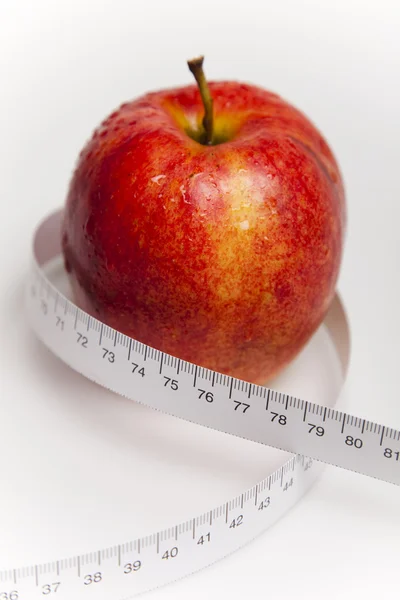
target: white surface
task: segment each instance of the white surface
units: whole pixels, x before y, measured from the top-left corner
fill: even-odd
[[[52,412],[71,401],[67,425],[71,432],[71,453],[81,452],[86,468],[75,474],[77,480],[93,480],[87,518],[94,523],[102,487],[101,464],[93,453],[94,441],[102,440],[103,456],[115,470],[115,476],[134,480],[125,463],[132,446],[131,430],[117,418],[123,401],[115,399],[117,414],[113,427],[124,427],[121,445],[116,449],[112,442],[115,432],[104,428],[101,416],[109,401],[107,394],[75,375],[65,374],[64,367],[42,349],[27,330],[22,311],[22,288],[33,227],[44,213],[62,204],[73,163],[81,145],[101,118],[124,100],[151,89],[190,82],[184,59],[205,52],[208,77],[245,79],[277,91],[310,115],[329,140],[341,164],[347,188],[349,223],[346,251],[339,285],[349,313],[353,339],[352,358],[347,387],[348,411],[400,428],[400,411],[397,387],[398,341],[400,337],[400,318],[398,309],[400,237],[398,233],[400,185],[398,175],[400,121],[399,116],[400,8],[397,2],[338,1],[333,4],[317,1],[246,2],[233,9],[233,2],[184,2],[60,1],[23,1],[0,4],[0,81],[6,84],[0,99],[0,191],[1,195],[0,246],[2,262],[0,329],[0,427],[7,425],[8,452],[0,455],[0,485],[3,490],[16,483],[6,474],[11,455],[36,466],[15,487],[15,510],[8,514],[9,524],[20,522],[19,506],[35,486],[41,463],[53,465],[56,480],[61,468],[71,477],[69,462],[57,463],[58,432]],[[285,519],[245,549],[197,575],[147,595],[151,598],[264,598],[267,593],[277,600],[289,598],[343,600],[373,596],[387,597],[397,586],[400,489],[345,472],[329,468],[320,483]],[[236,462],[222,449],[225,458],[218,467],[231,469],[220,489],[252,479],[262,459]],[[157,449],[150,436],[165,435],[164,429],[153,430],[153,417],[132,404],[129,410],[144,419],[146,426],[135,428],[150,454]],[[219,477],[210,448],[196,455],[193,462],[208,479],[210,488]],[[66,520],[69,506],[79,508],[80,497],[73,489],[65,488]],[[47,538],[57,538],[58,516],[48,511]],[[178,448],[165,444],[180,470]],[[39,494],[26,519],[41,511]],[[28,430],[37,432],[34,448],[27,447]],[[46,480],[42,491],[46,498],[57,490]],[[88,410],[97,396],[99,403],[96,411]],[[104,533],[103,522],[98,529],[99,539]],[[0,511],[4,511],[3,498],[0,494]],[[129,500],[121,493],[122,506]],[[78,544],[85,544],[84,531]],[[68,387],[57,387],[68,379]]]

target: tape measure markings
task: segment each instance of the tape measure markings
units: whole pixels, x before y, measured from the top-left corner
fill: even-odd
[[[136,377],[136,400],[150,406],[159,409],[159,402],[149,401],[149,388],[155,388],[166,397],[161,409],[169,414],[286,451],[295,453],[299,452],[319,460],[396,484],[400,484],[400,460],[396,458],[400,448],[387,448],[386,456],[381,449],[385,439],[400,442],[400,431],[330,408],[209,370],[184,361],[131,339],[87,314],[65,298],[61,299],[59,293],[46,279],[40,269],[36,270],[36,283],[31,290],[40,300],[41,318],[47,320],[49,313],[48,305],[43,303],[43,291],[54,304],[53,314],[57,314],[57,308],[63,301],[65,319],[61,322],[57,320],[51,324],[63,338],[72,327],[68,315],[74,317],[73,329],[76,334],[76,347],[85,352],[91,346],[91,364],[97,368],[96,376],[105,386],[112,375],[107,375],[105,369],[125,362],[125,373],[120,373],[126,379],[128,367]],[[240,423],[227,417],[228,411],[244,417],[249,423]],[[209,389],[198,388],[199,382],[213,382]],[[390,458],[397,463],[398,469],[391,467]],[[126,389],[118,389],[119,393],[130,396]],[[253,398],[261,398],[264,402],[252,402]],[[194,404],[198,400],[204,400],[201,405]],[[357,450],[351,454],[342,450]],[[226,393],[221,393],[221,387],[226,389]],[[56,346],[62,343],[60,338]],[[99,367],[101,361],[105,366]]]
[[[54,570],[58,574],[63,570],[75,567],[79,573],[81,566],[90,563],[96,563],[100,564],[103,559],[117,558],[117,564],[121,567],[121,557],[123,553],[136,552],[140,554],[144,548],[155,546],[158,555],[160,551],[160,541],[176,540],[184,533],[189,533],[194,540],[199,528],[205,525],[213,527],[219,518],[228,525],[231,512],[239,508],[256,509],[261,511],[268,506],[259,504],[259,499],[266,490],[270,495],[277,492],[276,487],[282,488],[285,493],[295,482],[290,483],[300,467],[307,472],[313,465],[313,460],[300,455],[296,455],[261,482],[250,488],[245,492],[201,515],[188,520],[182,523],[153,534],[119,545],[69,558],[17,569],[7,569],[0,572],[0,582],[10,581],[16,584],[19,579],[41,575]],[[285,487],[288,482],[284,477],[291,473],[289,485]]]

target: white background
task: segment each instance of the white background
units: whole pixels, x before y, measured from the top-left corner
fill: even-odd
[[[0,1],[0,229],[1,268],[0,407],[0,512],[2,516],[0,567],[35,561],[30,553],[41,531],[48,553],[63,532],[63,555],[130,539],[135,534],[127,524],[122,539],[110,516],[102,522],[102,496],[121,485],[108,514],[128,511],[131,491],[143,487],[129,470],[129,453],[139,449],[150,455],[155,470],[165,468],[155,451],[163,446],[176,482],[196,466],[207,489],[216,486],[215,498],[252,483],[262,474],[264,455],[250,447],[234,461],[217,437],[219,464],[215,467],[212,447],[189,453],[192,459],[181,459],[182,447],[165,432],[163,418],[117,399],[68,371],[33,340],[23,316],[22,287],[28,263],[31,233],[38,219],[64,202],[66,188],[77,153],[98,122],[121,102],[149,90],[191,82],[185,59],[204,52],[209,79],[244,79],[276,91],[307,113],[324,133],[339,159],[346,185],[349,217],[346,249],[339,285],[348,311],[353,337],[351,365],[346,390],[348,411],[400,429],[400,406],[397,382],[400,329],[399,303],[400,211],[399,153],[400,119],[400,5],[396,1],[316,0],[224,2],[87,0],[51,1]],[[150,594],[148,598],[253,598],[350,599],[374,596],[387,597],[397,588],[400,529],[400,489],[330,467],[315,488],[288,516],[246,548],[209,569]],[[89,535],[76,536],[76,527],[67,520],[84,506]],[[167,487],[162,497],[142,506],[151,516],[174,490]],[[70,452],[62,452],[67,436]],[[189,515],[199,506],[188,507]],[[132,421],[126,424],[127,410]]]

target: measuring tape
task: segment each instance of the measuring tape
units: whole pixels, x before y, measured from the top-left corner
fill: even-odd
[[[57,289],[48,276],[48,266],[60,257],[60,226],[62,213],[58,211],[48,218],[37,229],[34,240],[34,259],[26,291],[26,303],[32,327],[47,347],[72,368],[105,387],[126,397],[180,418],[240,437],[294,453],[281,467],[252,488],[221,505],[193,518],[147,536],[115,546],[42,564],[0,571],[0,600],[27,600],[53,594],[61,600],[95,597],[99,600],[127,598],[205,567],[242,546],[279,519],[309,488],[320,474],[323,461],[400,485],[400,432],[336,410],[202,368],[149,347],[103,324],[80,309]],[[349,332],[342,304],[337,295],[324,322],[345,372],[348,367]]]

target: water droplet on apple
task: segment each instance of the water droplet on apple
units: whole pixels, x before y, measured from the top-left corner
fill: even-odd
[[[160,186],[161,185],[160,181],[161,179],[165,179],[167,177],[163,174],[159,174],[161,175],[154,176],[149,180],[155,183]]]

